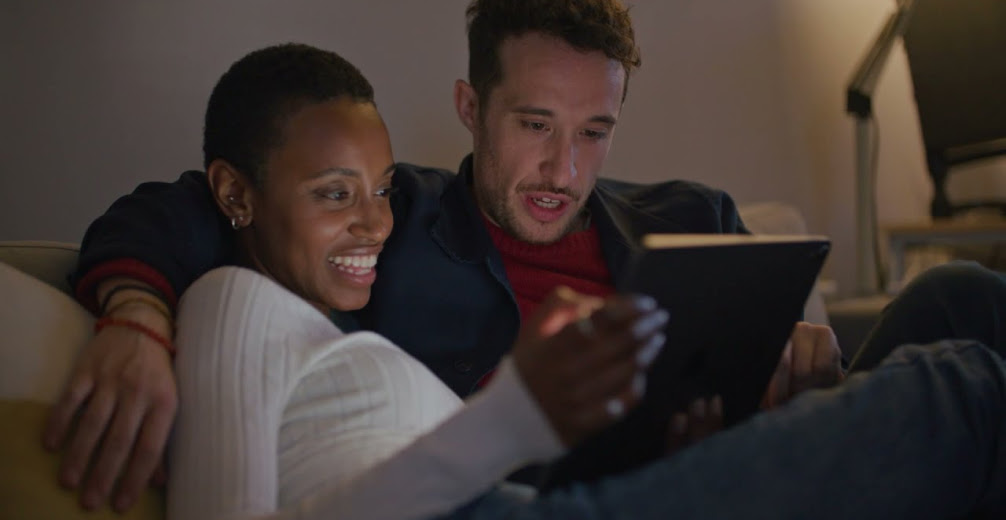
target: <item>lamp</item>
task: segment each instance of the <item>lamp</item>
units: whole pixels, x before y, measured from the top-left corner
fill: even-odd
[[[876,146],[870,143],[871,129],[876,139],[877,129],[873,128],[872,97],[878,80],[894,42],[905,33],[915,0],[899,0],[896,11],[890,16],[857,68],[847,88],[846,111],[855,117],[856,173],[856,192],[857,294],[862,295],[874,294],[884,285],[884,271],[879,258],[877,238],[875,183],[876,171]]]

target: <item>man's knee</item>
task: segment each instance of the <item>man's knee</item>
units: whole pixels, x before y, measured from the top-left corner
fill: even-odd
[[[969,382],[978,384],[989,385],[989,389],[999,396],[999,401],[1006,399],[1006,365],[1000,355],[981,343],[973,340],[943,340],[924,345],[912,344],[901,346],[885,359],[881,366],[890,366],[894,368],[905,365],[924,366],[926,371],[938,379],[958,383]]]
[[[990,298],[993,303],[1006,304],[1006,275],[993,271],[974,262],[964,261],[956,261],[929,269],[920,275],[908,285],[902,293],[902,297],[917,300],[921,298],[925,301],[952,305],[957,304],[974,303],[978,297]]]

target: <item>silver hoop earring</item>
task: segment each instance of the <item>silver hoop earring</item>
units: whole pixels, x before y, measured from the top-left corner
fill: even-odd
[[[231,221],[231,225],[234,230],[236,230],[240,229],[242,221],[243,221],[243,217],[232,217]]]

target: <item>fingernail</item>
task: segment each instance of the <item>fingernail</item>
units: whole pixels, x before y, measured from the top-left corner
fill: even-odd
[[[707,411],[707,407],[705,399],[699,398],[694,401],[690,407],[690,412],[693,417],[697,419],[703,419],[705,416]]]
[[[672,415],[670,426],[672,433],[676,435],[683,435],[687,428],[688,419],[686,415],[682,413],[676,413]]]
[[[631,329],[632,335],[637,339],[641,339],[659,330],[665,326],[669,320],[669,313],[665,310],[660,310],[642,318],[634,323]]]
[[[657,309],[657,303],[655,299],[649,296],[645,295],[640,295],[635,298],[635,305],[638,310],[645,312],[651,311]]]
[[[638,397],[642,397],[645,393],[646,385],[646,376],[641,373],[636,373],[632,381],[632,390],[634,394]]]
[[[711,401],[711,414],[718,416],[723,416],[723,406],[722,397],[719,395],[715,395]]]
[[[665,344],[666,336],[662,333],[656,333],[637,353],[636,360],[639,367],[648,367],[656,358],[662,350]]]

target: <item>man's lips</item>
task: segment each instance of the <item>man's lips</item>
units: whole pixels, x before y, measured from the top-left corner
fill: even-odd
[[[572,201],[571,197],[564,195],[554,193],[542,192],[523,193],[523,200],[528,212],[535,220],[545,223],[549,223],[559,219],[565,214]]]

